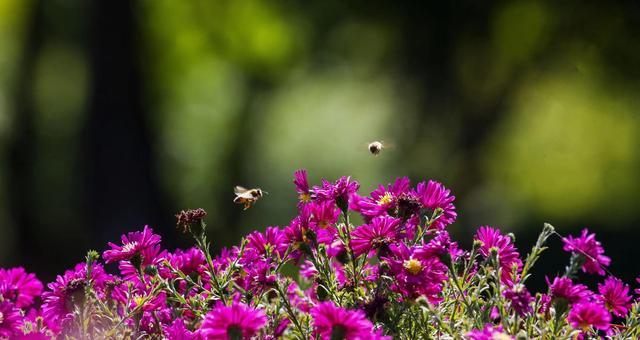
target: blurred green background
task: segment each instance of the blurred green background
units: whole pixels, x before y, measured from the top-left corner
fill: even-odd
[[[518,234],[517,245],[526,254],[546,220],[566,235],[586,226],[597,232],[613,262],[611,270],[629,281],[638,271],[640,231],[637,226],[640,191],[640,4],[636,1],[600,2],[566,1],[369,1],[149,0],[130,1],[28,0],[0,0],[0,266],[24,265],[46,279],[81,260],[86,248],[104,250],[106,241],[117,239],[121,233],[149,224],[161,233],[167,247],[190,245],[174,228],[173,214],[183,208],[205,207],[215,248],[233,244],[249,230],[288,223],[296,212],[292,175],[297,168],[308,168],[312,182],[350,174],[362,182],[361,194],[405,174],[415,180],[439,179],[456,194],[459,220],[450,230],[467,246],[477,225],[494,225]],[[271,194],[245,213],[232,202],[234,184],[265,189]],[[568,260],[556,239],[539,272],[553,274]],[[378,138],[391,146],[377,158],[367,154],[366,143]]]

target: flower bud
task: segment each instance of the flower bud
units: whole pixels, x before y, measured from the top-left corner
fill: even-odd
[[[473,249],[478,249],[484,245],[484,242],[480,241],[482,240],[474,240],[472,245]]]
[[[415,299],[416,304],[424,306],[428,306],[429,305],[429,301],[427,299],[424,295],[422,295]]]

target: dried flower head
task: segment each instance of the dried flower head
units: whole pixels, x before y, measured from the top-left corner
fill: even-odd
[[[175,215],[177,220],[177,226],[182,228],[183,233],[187,233],[193,225],[200,225],[207,214],[205,210],[201,208],[197,209],[187,210],[183,210],[179,212],[179,213]]]

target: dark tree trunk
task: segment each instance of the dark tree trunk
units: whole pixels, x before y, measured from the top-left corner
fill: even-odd
[[[43,42],[43,1],[35,1],[33,5],[32,14],[24,40],[23,51],[17,66],[15,118],[8,154],[7,185],[11,217],[16,228],[15,258],[19,260],[20,264],[29,267],[33,267],[40,256],[37,238],[37,227],[34,222],[33,199],[33,179],[34,175],[32,166],[34,159],[34,122],[35,110],[33,94],[33,84],[35,64]]]
[[[141,62],[137,43],[138,31],[134,1],[123,1],[101,0],[92,2],[90,36],[90,53],[92,80],[89,114],[86,130],[86,180],[88,221],[97,234],[95,245],[101,247],[106,240],[117,240],[121,233],[140,228],[146,224],[152,225],[158,233],[168,235],[173,225],[170,218],[163,210],[158,188],[151,139],[142,102],[142,81],[140,69]]]

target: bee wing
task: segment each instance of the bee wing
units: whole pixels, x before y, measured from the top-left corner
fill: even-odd
[[[384,148],[389,149],[394,149],[396,148],[396,144],[394,140],[392,139],[385,139],[380,141],[383,144]]]
[[[239,195],[247,192],[249,190],[241,186],[235,186],[234,189],[234,193],[237,195]]]

